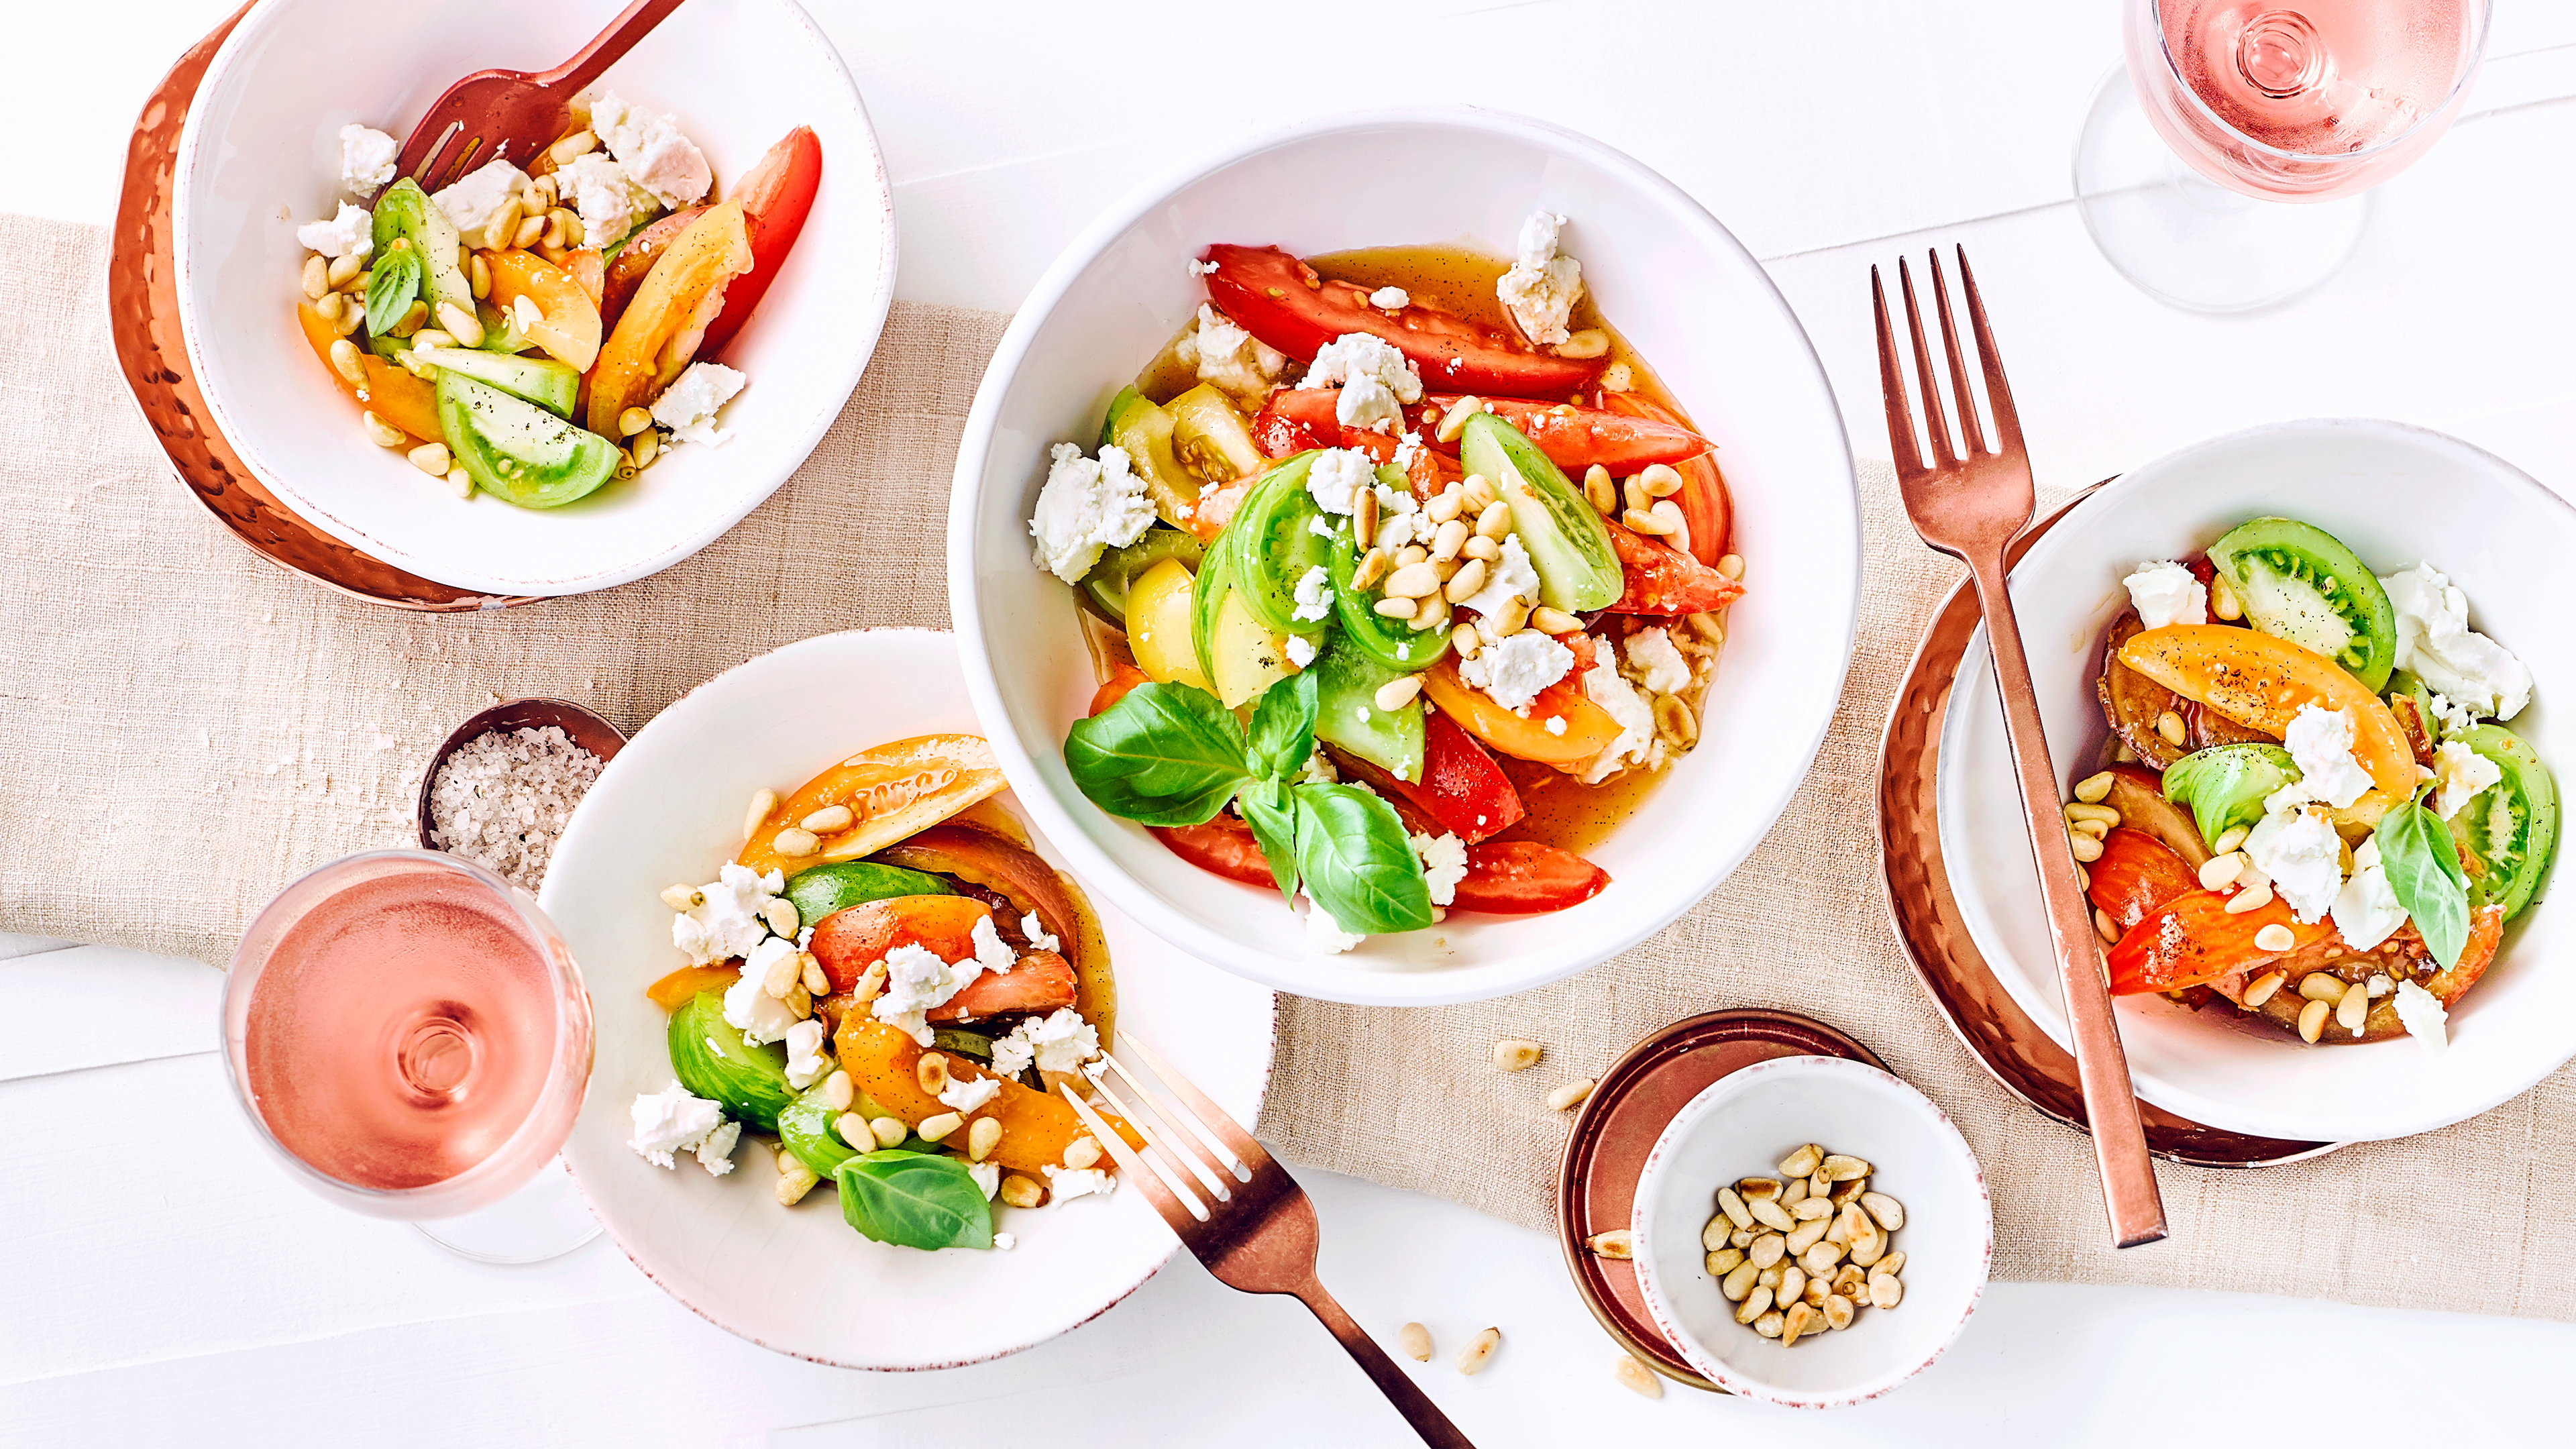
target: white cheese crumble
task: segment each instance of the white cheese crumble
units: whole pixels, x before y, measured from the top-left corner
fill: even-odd
[[[2358,952],[2375,949],[2407,921],[2407,913],[2396,899],[2380,859],[2375,839],[2370,839],[2354,852],[2354,872],[2339,891],[2330,914],[2347,947]]]
[[[1218,264],[1211,260],[1204,261],[1194,258],[1185,261],[1186,274],[1193,278],[1199,278],[1212,275],[1219,269]]]
[[[2533,679],[2526,665],[2495,641],[2470,629],[2465,594],[2426,563],[2380,580],[2396,613],[2397,667],[2412,671],[2431,688],[2482,714],[2509,721],[2529,702]]]
[[[1541,210],[1532,211],[1518,234],[1518,257],[1496,283],[1501,303],[1528,340],[1540,346],[1557,346],[1569,340],[1568,319],[1582,292],[1579,263],[1562,252],[1558,238],[1567,218]]]
[[[1412,362],[1397,348],[1371,333],[1346,333],[1321,347],[1297,386],[1301,391],[1344,386],[1366,379],[1377,382],[1400,403],[1417,404],[1424,394],[1421,379]]]
[[[1565,734],[1568,727],[1565,719],[1561,716],[1551,716],[1545,723],[1545,729],[1552,735],[1561,736]]]
[[[1379,521],[1376,537],[1371,541],[1377,547],[1392,553],[1411,543],[1427,541],[1426,519],[1411,491],[1379,484],[1374,489],[1379,505]]]
[[[2440,726],[2440,733],[2454,734],[2466,731],[2479,723],[2479,716],[2475,710],[2454,703],[2439,691],[2428,691],[2428,702],[2430,711]]]
[[[1334,536],[1335,528],[1324,516],[1319,514],[1309,519],[1308,531],[1317,537],[1330,538]]]
[[[1014,1234],[1004,1231],[997,1231],[992,1234],[993,1247],[1000,1251],[1009,1251],[1015,1249],[1017,1240]]]
[[[1517,533],[1506,535],[1481,587],[1458,607],[1472,610],[1488,618],[1499,616],[1517,600],[1536,599],[1539,589],[1539,580],[1529,555]]]
[[[2401,1022],[2410,1034],[2427,1052],[2439,1056],[2447,1049],[2447,1012],[2438,997],[2411,979],[2397,984],[2393,1005]]]
[[[1089,1195],[1107,1196],[1115,1189],[1115,1180],[1107,1171],[1098,1168],[1072,1169],[1049,1165],[1042,1169],[1049,1181],[1051,1201],[1058,1203]]]
[[[574,208],[582,221],[585,243],[604,247],[624,238],[634,226],[639,192],[626,171],[614,157],[591,151],[556,169],[559,195]]]
[[[2450,820],[2478,794],[2498,783],[2502,777],[2501,766],[2460,741],[2445,741],[2436,748],[2434,768],[2438,789],[2433,802],[2435,813],[2444,820]]]
[[[1001,1177],[1000,1164],[991,1162],[967,1163],[970,1176],[988,1202],[996,1196]],[[996,1245],[1000,1246],[1000,1239],[1008,1235],[996,1234]]]
[[[747,379],[745,373],[718,363],[701,361],[691,364],[653,403],[650,411],[654,423],[671,430],[678,441],[721,447],[733,434],[715,425],[717,411],[743,389]]]
[[[1455,888],[1467,872],[1466,846],[1454,832],[1435,837],[1428,834],[1411,834],[1408,838],[1414,853],[1422,865],[1431,900],[1435,905],[1446,906],[1454,904]]]
[[[1346,953],[1364,942],[1365,934],[1345,931],[1331,914],[1301,888],[1298,896],[1308,904],[1305,919],[1307,947],[1312,953],[1329,955]]]
[[[1385,286],[1370,293],[1368,300],[1372,306],[1383,310],[1398,311],[1409,306],[1411,300],[1406,290],[1396,286]]]
[[[794,954],[793,942],[773,936],[756,947],[736,982],[724,992],[724,1018],[728,1024],[742,1031],[746,1045],[759,1045],[784,1040],[799,1020],[785,1001],[764,990],[763,978],[767,966],[778,953]]]
[[[711,1175],[720,1177],[731,1172],[735,1165],[730,1158],[741,1136],[741,1123],[734,1121],[726,1121],[709,1134],[694,1150],[696,1161]]]
[[[675,117],[655,113],[627,103],[612,92],[604,92],[591,101],[591,128],[631,178],[665,207],[675,210],[695,203],[710,193],[713,175],[703,153],[679,131]]]
[[[1301,671],[1311,666],[1317,656],[1316,646],[1303,635],[1288,635],[1286,641],[1284,651],[1290,663]]]
[[[1174,353],[1183,364],[1194,367],[1199,381],[1214,385],[1251,409],[1264,399],[1286,367],[1287,357],[1251,336],[1211,305],[1203,303],[1199,308],[1197,327],[1178,341]]]
[[[1061,942],[1057,937],[1047,931],[1040,919],[1034,912],[1026,913],[1021,924],[1022,932],[1033,951],[1057,952],[1061,950]]]
[[[2319,811],[2296,807],[2270,813],[2251,831],[2242,847],[2302,923],[2313,923],[2323,918],[2333,906],[2342,885],[2341,842],[2327,816]]]
[[[938,1095],[940,1102],[961,1114],[971,1114],[992,1102],[1001,1092],[1000,1078],[987,1076],[973,1079],[952,1077]]]
[[[1377,486],[1376,463],[1367,453],[1346,449],[1331,449],[1318,453],[1310,462],[1306,483],[1308,493],[1323,512],[1335,515],[1353,514],[1359,491]]]
[[[295,232],[299,246],[337,260],[349,256],[364,257],[372,251],[371,212],[343,200],[332,218],[303,225]]]
[[[2179,624],[2207,624],[2208,589],[2185,566],[2170,561],[2141,562],[2123,581],[2143,628],[2154,629]]]
[[[1095,565],[1104,549],[1130,544],[1153,524],[1156,512],[1125,451],[1113,445],[1101,447],[1098,461],[1086,459],[1075,443],[1057,443],[1051,451],[1051,465],[1028,528],[1036,541],[1035,564],[1069,584],[1077,583]]]
[[[994,1041],[992,1065],[996,1076],[1017,1077],[1033,1065],[1043,1072],[1071,1073],[1100,1053],[1097,1031],[1072,1008],[1066,1006],[1043,1019],[1023,1020],[1007,1035]]]
[[[486,238],[483,233],[484,226],[505,203],[515,199],[530,181],[516,165],[496,159],[434,194],[431,199],[463,235],[464,244],[479,250],[494,245],[507,246],[508,239]]]
[[[2272,793],[2266,800],[2266,812],[2278,812],[2306,802],[2321,801],[2340,809],[2349,806],[2372,786],[2372,777],[2358,765],[2351,751],[2356,731],[2349,710],[2327,711],[2313,704],[2303,704],[2284,732],[2284,745],[2302,774],[2299,779]]]
[[[340,179],[346,190],[362,194],[390,184],[394,180],[400,145],[390,134],[353,122],[342,126],[338,133],[341,148]]]
[[[1401,434],[1391,461],[1392,465],[1400,471],[1409,474],[1414,464],[1424,452],[1420,432],[1408,430]]]
[[[1657,744],[1651,707],[1606,659],[1583,675],[1585,696],[1610,714],[1621,727],[1621,733],[1588,764],[1581,778],[1587,783],[1597,783],[1631,762],[1651,765]]]
[[[1645,690],[1655,694],[1673,695],[1688,687],[1692,678],[1690,666],[1673,644],[1667,628],[1653,627],[1638,630],[1627,637],[1624,647],[1629,673]]]
[[[952,965],[919,944],[904,944],[892,948],[883,959],[888,973],[884,991],[870,1007],[872,1017],[907,1032],[922,1046],[932,1045],[935,1036],[926,1024],[926,1013],[946,1003],[983,971],[973,957]]]
[[[785,1073],[790,1086],[801,1091],[833,1070],[834,1063],[820,1052],[825,1039],[824,1024],[820,1019],[808,1019],[797,1023],[786,1032],[784,1038],[789,1055]]]
[[[1000,937],[991,917],[988,913],[977,918],[970,932],[970,940],[974,948],[974,959],[982,970],[997,974],[1007,974],[1017,963],[1017,955]]]
[[[1334,597],[1333,591],[1328,585],[1329,573],[1322,565],[1312,567],[1300,577],[1294,589],[1295,607],[1292,612],[1292,619],[1300,621],[1321,621],[1329,615]]]
[[[1513,634],[1459,664],[1460,677],[1466,684],[1483,690],[1498,705],[1525,718],[1537,695],[1566,676],[1575,663],[1572,651],[1552,637],[1533,629]]]
[[[760,913],[784,887],[783,871],[773,870],[764,875],[730,861],[721,867],[718,881],[696,888],[702,903],[674,916],[673,944],[689,956],[692,964],[703,966],[730,958],[747,956],[770,933]]]
[[[638,1095],[629,1111],[633,1130],[628,1146],[654,1165],[665,1168],[674,1167],[674,1152],[698,1148],[725,1122],[717,1103],[694,1096],[675,1080],[659,1093]]]
[[[1342,426],[1392,435],[1404,420],[1400,403],[1392,390],[1374,377],[1358,377],[1343,386],[1336,397],[1336,419]]]

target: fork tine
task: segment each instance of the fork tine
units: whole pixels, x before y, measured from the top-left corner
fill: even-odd
[[[1184,1076],[1170,1067],[1140,1038],[1130,1035],[1124,1043],[1180,1102],[1191,1127],[1242,1181],[1249,1182],[1254,1164],[1267,1160],[1266,1150]],[[1135,1080],[1121,1062],[1116,1069]]]
[[[1148,1148],[1160,1156],[1154,1160],[1167,1160],[1185,1169],[1199,1179],[1213,1201],[1223,1201],[1230,1196],[1227,1186],[1194,1154],[1177,1148],[1169,1138],[1179,1136],[1169,1132],[1168,1124],[1160,1131],[1146,1115],[1149,1110],[1157,1117],[1169,1117],[1150,1096],[1140,1090],[1137,1094],[1146,1112],[1124,1099],[1098,1075],[1091,1079],[1093,1088],[1117,1110],[1124,1120],[1146,1138]]]
[[[1896,470],[1901,478],[1924,472],[1902,364],[1898,356],[1879,267],[1872,265],[1871,278],[1883,399]]]
[[[2023,453],[2024,447],[2017,416],[1997,346],[1963,246],[1956,247],[1956,257],[1962,276],[1962,285],[1986,383],[1989,406],[1994,418],[1998,449],[2007,455]]]
[[[1173,1181],[1152,1157],[1133,1148],[1069,1087],[1060,1086],[1058,1090],[1100,1142],[1106,1146],[1129,1180],[1139,1187],[1176,1232],[1186,1236],[1194,1227],[1207,1221],[1210,1213],[1193,1195]]]
[[[1907,263],[1899,258],[1900,284],[1908,320],[1916,374],[1925,395],[1926,428],[1937,468],[1951,468],[1961,460],[1951,441],[1946,408],[1932,362],[1917,296]]]
[[[1953,393],[1956,403],[1962,443],[1962,456],[1973,457],[1985,452],[1975,395],[1969,383],[1940,257],[1936,249],[1928,254],[1937,311],[1943,335]]]

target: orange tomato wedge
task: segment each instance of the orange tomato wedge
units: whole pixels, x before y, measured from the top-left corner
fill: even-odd
[[[924,1050],[905,1032],[854,1011],[844,1015],[835,1043],[837,1059],[859,1093],[912,1126],[953,1110],[919,1085],[918,1064]],[[1053,1094],[1034,1091],[1009,1078],[994,1078],[1000,1085],[999,1096],[966,1117],[996,1119],[1003,1133],[987,1159],[1037,1178],[1045,1167],[1061,1164],[1065,1150],[1077,1138],[1090,1135],[1071,1105]],[[952,1080],[977,1081],[993,1076],[970,1057],[944,1052]],[[1110,1118],[1132,1147],[1144,1145],[1134,1129]],[[968,1135],[962,1127],[948,1139],[962,1145]]]
[[[618,437],[614,422],[626,408],[646,403],[660,377],[665,348],[685,332],[703,328],[713,319],[709,295],[730,279],[750,270],[754,260],[741,203],[726,202],[710,207],[675,238],[654,265],[619,318],[590,378],[589,427],[605,436]]]
[[[858,859],[881,851],[999,792],[1005,783],[987,742],[979,735],[938,734],[891,742],[856,754],[811,779],[769,812],[740,851],[737,862],[759,873],[778,868],[791,875],[814,864]],[[812,855],[787,857],[775,850],[776,834],[833,805],[847,806],[854,816],[851,826],[821,836]]]
[[[675,1012],[684,1004],[705,991],[730,989],[739,978],[739,969],[729,963],[679,968],[653,983],[646,991],[647,997],[666,1011]]]
[[[1571,675],[1539,693],[1526,718],[1506,709],[1458,677],[1454,656],[1447,655],[1421,675],[1424,691],[1434,705],[1476,738],[1498,752],[1539,763],[1570,764],[1590,758],[1617,739],[1622,730],[1614,718],[1583,694]],[[1547,726],[1552,718],[1565,721],[1562,733],[1551,732]]]
[[[361,362],[367,381],[363,388],[346,380],[330,362],[330,347],[342,334],[307,303],[297,303],[298,321],[308,342],[322,362],[326,372],[341,389],[387,423],[423,441],[441,441],[434,386],[360,347]]]
[[[552,356],[582,372],[589,372],[601,351],[601,320],[594,296],[573,275],[522,249],[485,253],[493,278],[488,300],[496,309],[511,310],[520,296],[528,297],[544,317],[527,331],[528,338]],[[618,437],[612,426],[603,435]]]
[[[2379,790],[2398,800],[2410,797],[2416,782],[2414,757],[2403,730],[2386,704],[2339,665],[2295,643],[2250,629],[2218,625],[2175,625],[2136,633],[2119,647],[2120,662],[2159,685],[2215,709],[2232,720],[2279,738],[2303,705],[2348,711],[2355,724],[2353,754]]]

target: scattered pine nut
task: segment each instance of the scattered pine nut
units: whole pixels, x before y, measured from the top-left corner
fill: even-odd
[[[1443,414],[1435,433],[1437,440],[1444,443],[1457,441],[1467,420],[1474,415],[1486,409],[1481,399],[1471,396],[1462,398]]]
[[[630,407],[619,413],[618,426],[621,436],[631,437],[653,426],[651,415],[647,409],[640,407]]]
[[[964,1118],[954,1111],[941,1113],[926,1119],[915,1127],[915,1131],[926,1141],[939,1142],[963,1125]]]
[[[774,1190],[777,1201],[783,1206],[794,1206],[804,1198],[819,1181],[818,1176],[804,1162],[782,1149],[779,1153],[779,1173]]]
[[[846,1113],[855,1099],[855,1084],[846,1071],[836,1069],[825,1081],[825,1100],[837,1113]]]
[[[835,1129],[846,1144],[860,1151],[869,1151],[883,1145],[870,1120],[853,1113],[844,1113],[835,1118]]]
[[[1662,1380],[1652,1370],[1632,1355],[1623,1354],[1613,1365],[1613,1376],[1619,1384],[1648,1399],[1660,1399],[1663,1395]]]
[[[1502,1337],[1499,1327],[1489,1327],[1482,1330],[1461,1349],[1456,1359],[1456,1369],[1463,1375],[1471,1376],[1481,1371],[1490,1360]]]
[[[1014,1173],[1004,1176],[997,1195],[1006,1205],[1019,1208],[1035,1207],[1041,1199],[1043,1190],[1037,1182],[1021,1174]]]
[[[993,1117],[979,1117],[970,1126],[968,1136],[968,1155],[971,1162],[983,1162],[999,1143],[1003,1130],[1001,1122]]]
[[[780,831],[773,837],[772,846],[776,853],[783,857],[798,858],[810,856],[819,851],[819,840],[814,833],[798,827],[789,827]]]
[[[1583,481],[1587,500],[1602,515],[1615,515],[1620,505],[1617,492],[1606,467],[1595,463],[1587,469]]]
[[[936,1097],[950,1085],[952,1076],[946,1056],[936,1052],[922,1054],[916,1064],[916,1081],[926,1095]]]
[[[2204,889],[2215,891],[2223,889],[2239,880],[2250,861],[2240,852],[2232,852],[2214,856],[2199,868],[2198,879]]]
[[[2156,723],[2157,733],[2170,745],[2179,747],[2185,743],[2185,728],[2180,715],[2168,709],[2160,714]]]
[[[797,909],[791,901],[782,897],[771,899],[761,910],[762,921],[778,936],[791,938],[795,937],[801,924]]]
[[[1670,524],[1662,518],[1651,512],[1628,507],[1620,516],[1620,521],[1634,533],[1660,537],[1672,532]]]
[[[2210,587],[2210,605],[2214,617],[2222,621],[2234,621],[2242,617],[2241,605],[2224,576],[2213,576]]]
[[[1483,559],[1468,559],[1445,585],[1444,596],[1452,605],[1463,604],[1475,596],[1485,583],[1488,567]]]
[[[1430,1334],[1426,1326],[1419,1322],[1407,1322],[1398,1331],[1398,1344],[1401,1351],[1418,1362],[1428,1362],[1432,1356],[1433,1346]]]
[[[663,903],[676,911],[684,911],[696,908],[704,903],[703,893],[692,887],[675,884],[664,889],[659,895]]]
[[[561,166],[596,149],[599,140],[591,131],[583,130],[559,139],[548,148],[548,155],[556,165]]]
[[[430,476],[443,478],[452,464],[449,452],[444,443],[426,443],[409,451],[406,456],[413,466]]]
[[[1564,1111],[1579,1105],[1588,1098],[1595,1085],[1594,1079],[1583,1078],[1553,1089],[1546,1098],[1547,1105],[1551,1111]]]
[[[639,470],[650,465],[658,453],[660,438],[658,433],[649,429],[634,439],[632,446],[632,457],[634,465]]]
[[[2075,785],[2074,794],[2077,800],[2086,803],[2098,803],[2106,798],[2114,782],[2112,774],[2107,770],[2095,774]]]
[[[799,822],[801,828],[819,835],[837,832],[848,828],[855,820],[854,812],[846,805],[834,804],[812,812]]]
[[[1479,517],[1496,502],[1498,496],[1489,480],[1478,474],[1468,474],[1460,483],[1461,497],[1464,511],[1471,512]]]
[[[1805,1144],[1777,1163],[1777,1169],[1786,1177],[1804,1178],[1813,1173],[1820,1164],[1823,1156],[1822,1149],[1815,1144]]]
[[[436,308],[436,315],[442,329],[451,335],[455,342],[467,348],[479,348],[484,338],[484,329],[474,314],[453,302],[441,301]]]
[[[2240,914],[2258,909],[2273,900],[2273,891],[2268,880],[2257,880],[2252,885],[2241,888],[2228,898],[2224,909],[2227,913]]]
[[[2107,911],[2097,907],[2094,913],[2094,922],[2097,934],[2106,945],[2116,945],[2120,939],[2121,933]],[[2278,929],[2276,926],[2266,929]]]
[[[2078,831],[2069,831],[2070,850],[2075,860],[2080,864],[2088,864],[2099,859],[2104,849],[2101,839]]]
[[[1634,1257],[1634,1245],[1633,1230],[1626,1228],[1617,1228],[1595,1234],[1587,1240],[1588,1245],[1597,1256],[1608,1259],[1628,1260]]]
[[[1375,691],[1373,699],[1377,709],[1390,713],[1402,709],[1418,696],[1422,687],[1420,674],[1405,674],[1391,680]]]
[[[370,409],[361,413],[361,427],[370,441],[381,447],[395,447],[405,442],[408,435],[387,423]]]
[[[2288,951],[2296,945],[2295,935],[2286,927],[2276,922],[2264,925],[2255,934],[2254,943],[2258,948],[2268,952],[2279,953]]]
[[[748,806],[743,832],[746,841],[755,835],[761,825],[775,809],[778,803],[778,798],[774,791],[763,789],[755,793]]]
[[[1745,564],[1740,555],[1732,553],[1722,556],[1717,565],[1718,571],[1728,579],[1740,581],[1744,574]]]
[[[345,288],[365,270],[364,260],[360,255],[352,254],[331,260],[326,270],[326,283],[331,290],[340,290]]]
[[[910,1136],[910,1129],[899,1119],[887,1115],[870,1119],[866,1123],[876,1145],[885,1148],[897,1147]]]
[[[330,361],[335,371],[351,385],[363,387],[367,380],[359,350],[354,343],[344,337],[333,342],[329,350]]]
[[[2312,999],[2302,1008],[2297,1025],[2300,1036],[2307,1043],[2314,1044],[2319,1041],[2323,1027],[2331,1009],[2325,1001]]]
[[[1569,334],[1566,341],[1556,346],[1554,350],[1558,356],[1573,359],[1588,359],[1606,355],[1610,345],[1607,334],[1601,328],[1575,330]]]
[[[1531,610],[1528,620],[1530,626],[1540,632],[1554,636],[1575,632],[1581,628],[1580,621],[1572,615],[1552,607],[1541,605]]]
[[[2267,973],[2257,978],[2248,985],[2243,995],[2243,1005],[2250,1010],[2258,1009],[2268,1002],[2286,980],[2284,974],[2276,971]]]
[[[1078,1170],[1090,1168],[1099,1161],[1102,1151],[1100,1144],[1092,1137],[1086,1135],[1077,1138],[1068,1145],[1063,1155],[1063,1163],[1068,1168]]]
[[[318,302],[332,290],[328,278],[330,262],[317,254],[308,257],[303,266],[300,279],[303,292],[308,301]]]

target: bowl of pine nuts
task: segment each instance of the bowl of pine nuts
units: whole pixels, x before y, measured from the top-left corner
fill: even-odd
[[[1633,1253],[1647,1309],[1664,1335],[1701,1374],[1728,1391],[1789,1407],[1840,1408],[1878,1397],[1930,1366],[1962,1332],[1983,1293],[1992,1250],[1992,1216],[1981,1170],[1967,1144],[1939,1108],[1908,1084],[1871,1066],[1835,1057],[1776,1058],[1729,1074],[1704,1090],[1671,1119],[1646,1161],[1634,1200]]]

